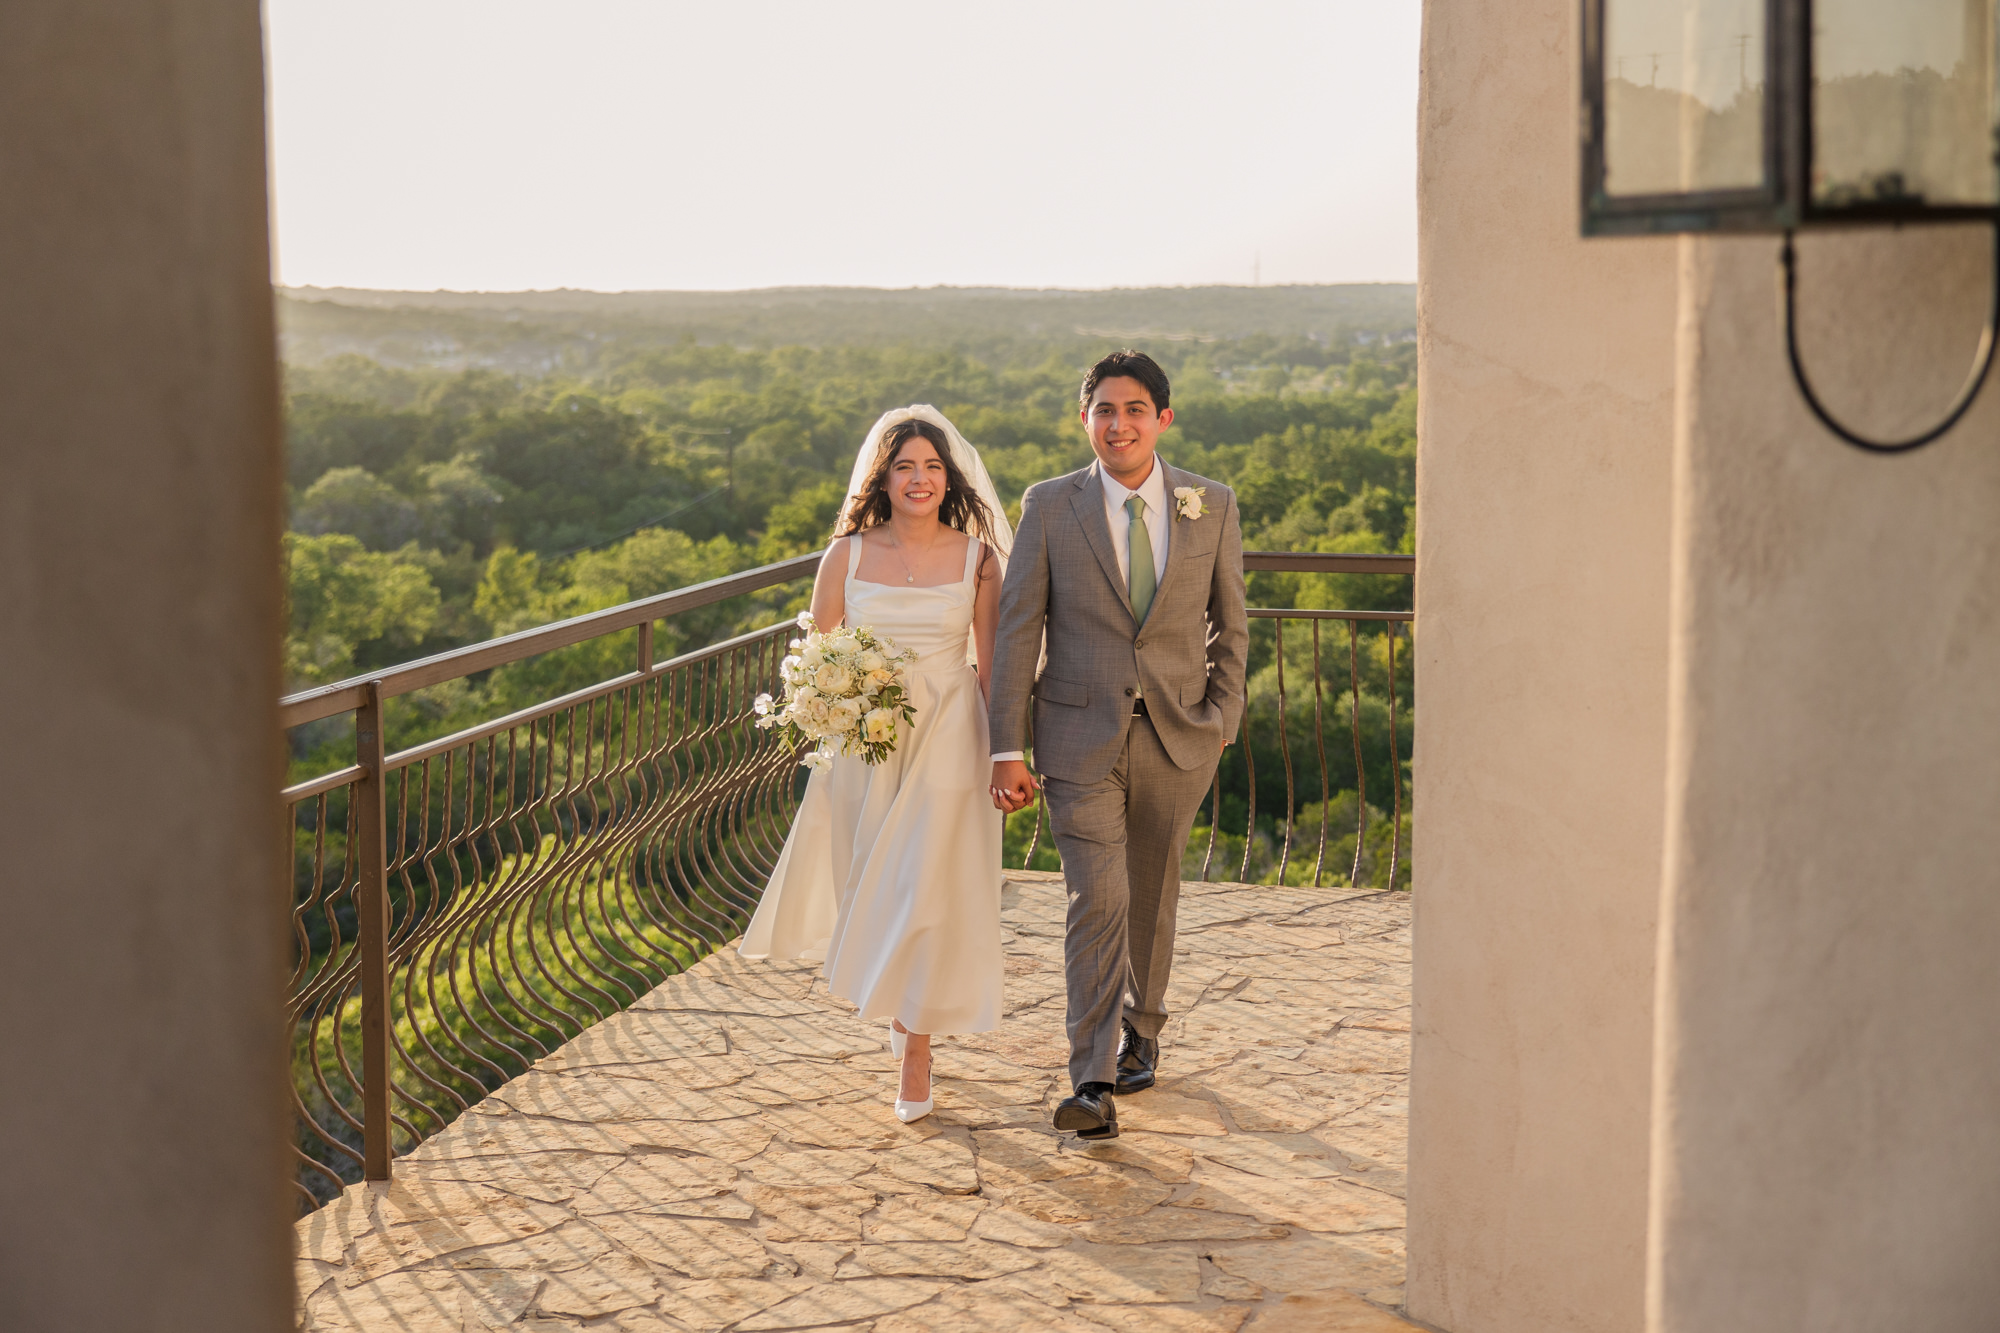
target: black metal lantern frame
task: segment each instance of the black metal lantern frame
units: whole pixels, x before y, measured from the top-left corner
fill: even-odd
[[[1582,231],[1585,236],[1645,235],[1721,231],[1777,231],[1797,226],[1805,167],[1798,159],[1796,133],[1787,133],[1795,124],[1810,132],[1809,118],[1801,115],[1799,90],[1809,86],[1784,43],[1772,38],[1783,29],[1787,11],[1802,6],[1804,0],[1765,0],[1765,34],[1762,68],[1764,89],[1761,143],[1762,180],[1754,187],[1614,195],[1607,190],[1608,148],[1607,0],[1583,0],[1580,39],[1582,59]]]
[[[1636,4],[1645,0],[1581,0],[1581,231],[1587,237],[1706,233],[1781,233],[1782,304],[1788,360],[1803,397],[1820,421],[1844,441],[1872,452],[1902,452],[1936,440],[1959,421],[1977,394],[1992,362],[2000,319],[2000,172],[1986,201],[1929,201],[1894,171],[1833,198],[1814,198],[1815,139],[1814,0],[1763,0],[1760,117],[1756,179],[1723,187],[1620,193],[1611,191],[1610,92],[1607,10],[1611,4]],[[1981,222],[1994,227],[1994,285],[1986,322],[1967,381],[1941,421],[1920,435],[1899,441],[1873,440],[1845,427],[1822,404],[1805,371],[1795,336],[1796,261],[1792,235],[1797,230]],[[1988,105],[1986,153],[2000,165],[2000,120]]]

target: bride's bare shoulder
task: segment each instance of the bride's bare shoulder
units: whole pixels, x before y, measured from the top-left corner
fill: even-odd
[[[833,538],[822,555],[819,568],[823,570],[834,570],[844,575],[846,562],[850,559],[853,550],[861,545],[863,534],[855,533]]]

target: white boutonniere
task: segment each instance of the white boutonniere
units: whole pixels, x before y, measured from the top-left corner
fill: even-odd
[[[1189,520],[1198,520],[1206,510],[1202,498],[1205,494],[1205,488],[1184,486],[1174,488],[1176,514],[1181,518]]]

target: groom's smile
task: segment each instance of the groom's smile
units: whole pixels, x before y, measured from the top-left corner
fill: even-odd
[[[1097,385],[1090,400],[1080,414],[1096,456],[1112,478],[1134,489],[1150,475],[1159,436],[1173,423],[1172,409],[1156,410],[1151,392],[1136,378],[1119,376],[1106,378]]]

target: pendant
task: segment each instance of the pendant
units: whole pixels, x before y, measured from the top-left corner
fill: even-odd
[[[914,574],[912,573],[906,576],[906,583],[913,584],[914,582]]]

